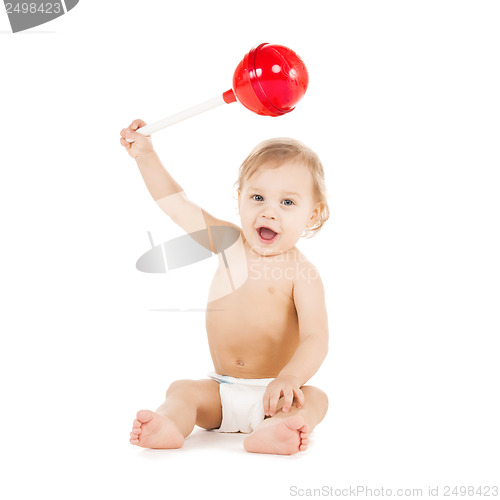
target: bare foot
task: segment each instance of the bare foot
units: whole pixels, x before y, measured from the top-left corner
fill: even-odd
[[[306,449],[308,441],[309,429],[302,416],[296,415],[273,422],[271,418],[265,421],[251,434],[245,439],[244,444],[245,449],[250,452],[286,455],[290,455]]]
[[[157,449],[170,449],[183,447],[184,437],[177,427],[174,422],[167,417],[158,414],[149,410],[142,410],[137,413],[137,417],[133,423],[133,428],[130,434],[130,442],[141,447]]]

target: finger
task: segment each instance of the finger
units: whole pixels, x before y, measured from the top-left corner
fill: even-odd
[[[269,415],[269,406],[270,408],[269,399],[269,393],[270,392],[266,391],[263,397],[263,403],[264,411],[264,415]]]
[[[132,145],[131,143],[126,140],[126,139],[122,137],[120,140],[120,144],[126,148],[126,149],[130,149]]]
[[[146,122],[145,122],[141,119],[135,119],[131,124],[129,128],[130,128],[135,131],[136,130],[139,128],[146,126]]]
[[[283,412],[289,412],[292,406],[294,393],[292,389],[290,389],[285,392],[284,393],[284,403],[282,409]]]
[[[130,128],[128,128],[125,133],[125,137],[129,142],[142,141],[148,141],[152,140],[150,135],[146,135],[140,132],[140,129],[137,130],[139,131],[135,131]]]
[[[304,404],[305,400],[305,398],[302,390],[301,389],[297,389],[295,390],[294,390],[296,401],[296,407],[298,408],[302,408]]]
[[[276,413],[278,402],[280,397],[280,393],[274,392],[270,394],[269,405],[269,415],[273,417]]]
[[[145,136],[129,128],[130,129],[126,129],[124,137],[130,143],[132,143],[136,141],[140,141],[140,140],[145,138]]]

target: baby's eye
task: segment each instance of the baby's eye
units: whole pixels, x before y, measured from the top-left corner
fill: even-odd
[[[295,205],[293,201],[289,199],[286,199],[282,201],[283,204],[287,206]]]
[[[261,195],[255,194],[257,195],[253,195],[252,198],[253,199],[256,201],[263,201],[263,197]]]

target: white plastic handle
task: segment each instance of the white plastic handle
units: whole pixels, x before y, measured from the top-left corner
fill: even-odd
[[[147,136],[160,130],[212,109],[226,103],[222,95],[185,110],[143,127],[137,130],[140,134]]]

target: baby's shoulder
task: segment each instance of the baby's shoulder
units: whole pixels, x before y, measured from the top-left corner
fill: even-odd
[[[293,261],[297,270],[296,280],[302,278],[305,276],[309,277],[313,275],[319,278],[319,273],[316,267],[300,250],[295,247],[291,251],[291,258]]]
[[[313,265],[311,261],[305,256],[303,252],[298,249],[297,247],[293,247],[287,252],[290,256],[291,260],[301,265],[308,266]]]

